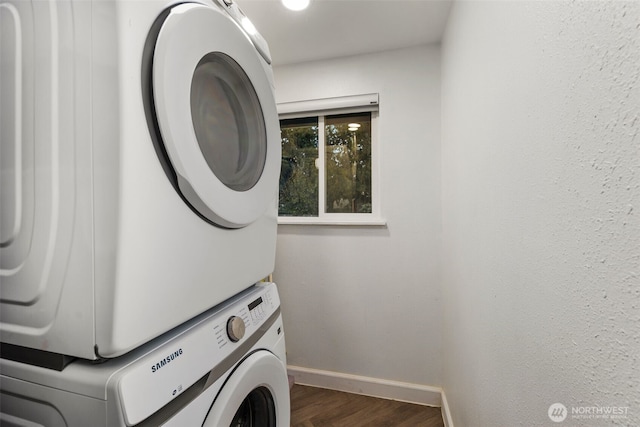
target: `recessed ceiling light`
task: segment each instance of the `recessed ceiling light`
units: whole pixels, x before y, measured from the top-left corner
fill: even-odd
[[[298,11],[302,10],[308,7],[310,2],[310,0],[282,0],[283,5],[289,9],[291,10]]]

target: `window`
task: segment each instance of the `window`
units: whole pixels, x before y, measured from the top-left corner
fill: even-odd
[[[279,222],[287,224],[366,224],[381,225],[385,223],[380,219],[378,189],[376,144],[377,94],[374,103],[368,102],[372,97],[350,97],[352,105],[345,105],[344,98],[310,101],[285,106],[279,105],[282,143],[282,162],[280,182]],[[317,108],[337,102],[341,108]]]

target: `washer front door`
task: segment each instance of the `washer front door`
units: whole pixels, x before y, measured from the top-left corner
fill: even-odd
[[[213,223],[228,228],[238,228],[250,224],[261,216],[277,196],[280,160],[279,125],[272,86],[267,74],[270,70],[246,34],[232,18],[220,8],[191,3],[185,3],[172,8],[159,31],[153,56],[152,74],[153,94],[159,130],[171,165],[176,176],[177,186],[184,199],[203,217]]]
[[[290,411],[289,388],[286,370],[281,361],[269,351],[259,350],[246,357],[231,374],[212,405],[202,427],[215,427],[228,426],[239,427],[243,426],[262,427],[289,427],[290,419]]]

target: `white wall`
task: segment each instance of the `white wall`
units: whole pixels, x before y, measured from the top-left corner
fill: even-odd
[[[279,226],[275,278],[281,294],[289,365],[426,385],[439,385],[441,377],[441,312],[439,267],[440,238],[440,50],[436,45],[326,61],[284,66],[275,69],[276,97],[279,102],[376,92],[380,93],[381,194],[383,215],[388,222],[388,227],[355,227],[283,225]]]
[[[640,425],[640,27],[640,2],[505,2],[461,1],[453,7],[443,46],[442,126],[443,176],[443,297],[444,301],[443,386],[456,426],[613,425],[612,420],[570,420],[554,425],[547,416],[549,406],[558,401],[567,407],[606,406],[629,407],[628,419],[620,420],[619,425]]]

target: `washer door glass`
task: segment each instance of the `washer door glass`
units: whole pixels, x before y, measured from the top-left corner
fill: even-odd
[[[222,183],[231,189],[238,191],[250,190],[259,180],[265,165],[267,146],[265,127],[261,105],[251,82],[238,63],[226,54],[215,52],[204,56],[196,67],[191,86],[191,114],[197,141],[209,167]]]
[[[251,392],[244,400],[237,411],[232,420],[230,427],[276,427],[275,403],[269,390],[265,387],[258,387]]]
[[[251,224],[271,209],[269,215],[275,218],[281,153],[279,124],[272,84],[272,71],[244,32],[228,14],[219,7],[185,2],[172,8],[160,24],[152,56],[151,77],[153,104],[157,121],[157,135],[160,140],[169,169],[168,175],[184,201],[202,217],[212,223],[229,228],[239,228]]]
[[[282,361],[269,351],[259,350],[249,355],[233,370],[211,406],[202,427],[220,427],[224,426],[239,427],[247,426],[264,427],[289,426],[290,420],[290,404],[289,387],[286,369]]]

